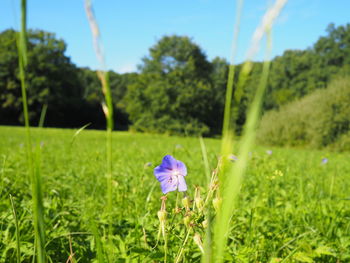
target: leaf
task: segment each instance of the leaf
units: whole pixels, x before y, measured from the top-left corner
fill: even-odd
[[[322,246],[318,247],[315,251],[315,252],[318,256],[325,255],[335,256],[335,254],[330,250],[332,249],[326,246]]]
[[[308,263],[312,263],[314,262],[312,258],[308,255],[302,252],[297,252],[293,257],[294,259],[299,261]]]

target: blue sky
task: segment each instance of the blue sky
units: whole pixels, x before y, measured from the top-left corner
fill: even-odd
[[[141,58],[148,54],[148,49],[158,41],[162,36],[174,34],[189,36],[198,44],[210,59],[219,56],[230,60],[236,4],[235,0],[112,0],[96,0],[92,2],[102,35],[108,68],[121,73],[135,71],[136,65],[141,63]],[[272,56],[281,55],[286,49],[304,49],[311,46],[320,36],[326,34],[325,30],[328,24],[332,22],[336,25],[342,25],[350,22],[350,0],[290,0],[278,19],[273,29],[273,43]],[[58,38],[64,39],[68,46],[66,53],[76,65],[96,69],[98,65],[93,49],[90,30],[85,14],[83,0],[28,0],[28,28],[41,29],[55,33]],[[243,62],[252,35],[268,6],[272,4],[273,0],[245,0],[243,6],[241,25],[236,62]],[[20,16],[19,5],[20,0],[2,0],[0,11],[0,31],[10,28],[18,29]],[[258,54],[255,60],[261,60],[263,54]]]

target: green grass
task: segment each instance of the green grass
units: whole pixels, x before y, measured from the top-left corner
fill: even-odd
[[[350,257],[350,178],[349,153],[340,154],[328,152],[275,148],[271,156],[265,153],[266,148],[256,147],[252,150],[248,167],[231,221],[225,259],[231,262],[278,262],[278,258],[288,262],[348,262]],[[76,130],[42,129],[32,129],[33,144],[41,144],[41,168],[44,208],[46,251],[49,262],[65,262],[71,254],[69,241],[71,237],[73,257],[78,262],[107,261],[106,252],[108,232],[108,221],[106,193],[105,132],[84,130],[72,141]],[[112,231],[112,240],[116,250],[117,262],[162,262],[164,255],[162,239],[157,242],[159,223],[157,213],[160,207],[162,194],[153,173],[153,168],[160,163],[163,156],[170,153],[188,166],[187,182],[189,187],[189,196],[193,199],[195,186],[200,185],[204,196],[207,185],[207,177],[202,158],[200,139],[114,132],[112,149],[113,186]],[[16,211],[20,236],[21,258],[22,262],[31,262],[34,251],[34,233],[31,206],[31,187],[27,172],[25,153],[25,128],[0,127],[0,262],[17,262],[16,222],[9,197],[11,193]],[[177,194],[173,192],[168,195],[167,205],[168,219],[167,223],[168,261],[173,262],[183,243],[188,229],[182,224],[183,213],[173,214]],[[182,262],[200,262],[201,251],[192,239],[195,231],[203,238],[205,230],[198,225],[202,218],[196,218],[194,227],[184,247]],[[217,166],[217,157],[220,152],[220,140],[204,139],[210,170]],[[329,158],[328,164],[320,164],[323,157]]]

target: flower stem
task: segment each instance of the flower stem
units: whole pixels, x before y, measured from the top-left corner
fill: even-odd
[[[188,240],[191,230],[191,228],[188,229],[188,230],[184,241],[176,258],[175,261],[175,263],[176,263],[180,262],[184,249],[185,246]]]

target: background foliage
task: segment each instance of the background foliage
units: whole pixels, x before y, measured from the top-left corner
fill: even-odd
[[[327,146],[343,150],[350,150],[349,140],[350,120],[350,78],[342,78],[332,82],[328,88],[318,90],[310,94],[299,100],[282,107],[278,110],[274,110],[269,112],[263,117],[258,135],[258,139],[262,142],[284,146],[291,146],[306,145],[318,148]]]
[[[228,63],[225,59],[217,57],[209,61],[202,49],[187,36],[163,36],[156,44],[149,49],[149,54],[143,58],[137,73],[120,74],[110,71],[110,82],[115,110],[115,120],[117,129],[131,129],[139,131],[175,134],[200,134],[212,136],[221,133],[222,117],[227,77]],[[66,44],[51,33],[38,30],[29,32],[28,65],[29,107],[32,124],[37,124],[44,105],[48,106],[45,126],[80,127],[87,123],[91,123],[90,128],[103,128],[105,123],[101,106],[102,96],[96,72],[90,69],[76,67],[65,54]],[[350,25],[337,26],[330,24],[327,28],[325,36],[320,37],[314,45],[305,50],[288,50],[272,60],[263,111],[276,110],[320,89],[325,89],[332,80],[340,76],[348,76],[350,71]],[[0,124],[18,125],[22,122],[18,62],[14,30],[6,30],[0,34]],[[261,62],[254,62],[252,71],[248,77],[236,118],[238,134],[245,121],[246,110],[254,94],[262,68]],[[242,65],[236,65],[236,73],[238,76]],[[324,142],[309,144],[315,146],[329,144]],[[299,139],[293,143],[289,141],[288,144],[301,144]],[[275,143],[274,139],[265,142]],[[346,133],[342,130],[335,134]]]

